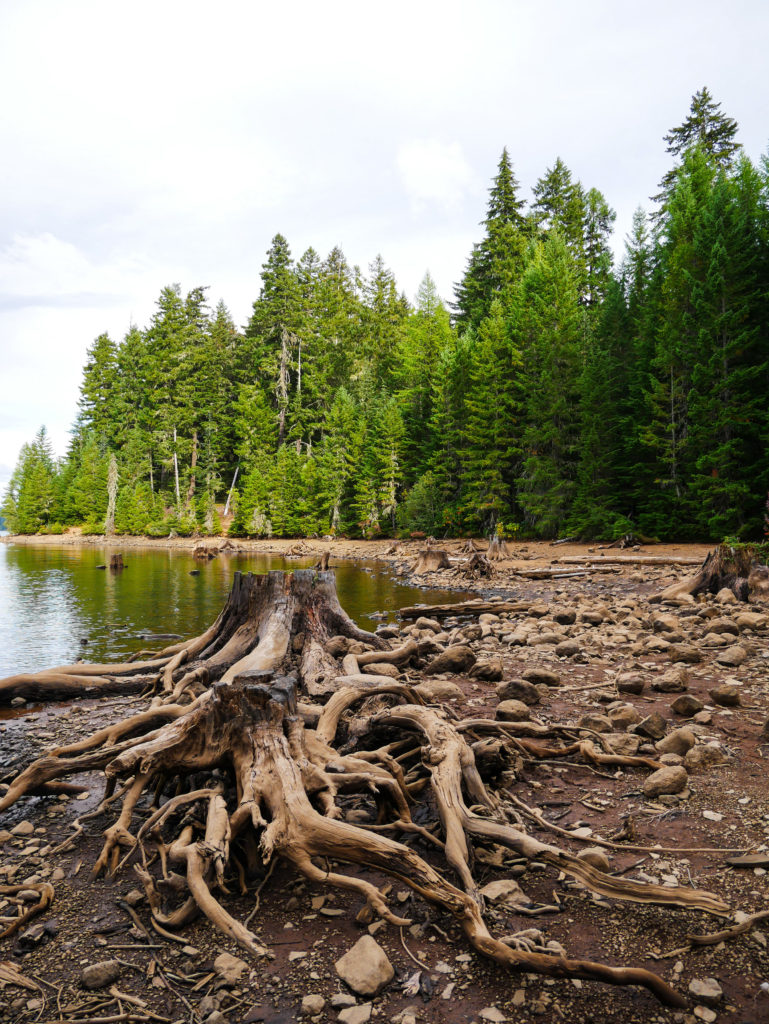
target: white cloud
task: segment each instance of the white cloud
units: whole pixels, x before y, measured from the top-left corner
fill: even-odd
[[[419,211],[431,202],[447,210],[459,208],[473,183],[473,173],[458,142],[444,142],[434,139],[420,139],[402,144],[398,150],[396,161],[401,180],[415,210]]]

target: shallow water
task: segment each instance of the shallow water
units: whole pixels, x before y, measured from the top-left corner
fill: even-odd
[[[293,570],[311,565],[316,559],[284,559],[279,556],[249,554],[223,555],[205,563],[194,560],[188,550],[127,549],[124,555],[126,569],[117,573],[95,567],[108,562],[112,548],[36,547],[0,543],[0,677],[82,660],[92,662],[120,660],[139,649],[165,646],[169,641],[142,639],[138,634],[178,634],[184,637],[200,634],[215,618],[224,602],[236,570],[262,573],[272,569]],[[333,564],[341,604],[361,628],[373,630],[380,619],[376,613],[392,613],[399,607],[420,603],[432,604],[463,599],[457,592],[425,590],[400,584],[390,569],[377,563],[343,562]],[[199,569],[199,575],[190,575],[191,569]]]

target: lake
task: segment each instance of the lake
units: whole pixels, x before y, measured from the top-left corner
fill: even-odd
[[[0,677],[82,660],[92,662],[121,660],[138,649],[164,646],[171,641],[142,640],[138,633],[197,635],[213,622],[222,607],[236,570],[262,573],[274,569],[290,570],[311,566],[316,558],[294,559],[250,553],[222,555],[208,562],[194,561],[189,550],[125,549],[125,570],[115,573],[95,567],[108,562],[112,549],[93,547],[35,547],[2,543],[0,547]],[[379,620],[375,613],[393,613],[397,608],[419,603],[431,604],[462,600],[467,594],[403,586],[387,565],[371,562],[332,562],[341,604],[361,628],[373,630]],[[199,575],[190,575],[191,569],[199,569]]]

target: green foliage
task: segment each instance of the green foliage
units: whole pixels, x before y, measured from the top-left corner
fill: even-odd
[[[116,534],[220,534],[221,510],[237,473],[229,532],[238,536],[383,535],[398,531],[456,535],[468,531],[550,537],[566,532],[612,539],[631,531],[663,537],[756,538],[769,529],[765,510],[769,481],[769,159],[757,167],[739,153],[735,122],[701,89],[685,121],[665,138],[672,160],[653,219],[637,210],[621,267],[613,271],[610,238],[615,215],[603,193],[578,181],[560,157],[537,181],[527,210],[507,150],[503,150],[489,192],[481,231],[455,295],[453,324],[429,275],[425,275],[412,308],[380,255],[364,274],[336,247],[324,259],[311,247],[296,262],[285,237],[275,234],[265,257],[257,296],[245,331],[238,331],[224,303],[209,306],[205,288],[164,287],[147,326],[131,325],[120,344],[101,333],[88,350],[70,449],[57,465],[44,432],[23,448],[0,508],[10,530],[33,533],[75,524],[97,532],[114,527]]]

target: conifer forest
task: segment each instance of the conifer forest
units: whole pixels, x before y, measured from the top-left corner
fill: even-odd
[[[121,341],[100,334],[88,351],[69,452],[55,460],[44,427],[23,449],[0,510],[14,533],[56,532],[80,524],[85,532],[153,535],[229,532],[236,536],[400,535],[415,531],[440,536],[615,538],[630,532],[663,539],[759,539],[766,529],[769,482],[769,158],[754,164],[741,150],[737,124],[703,88],[680,125],[664,136],[670,165],[646,211],[639,206],[621,260],[613,259],[611,201],[557,157],[525,197],[516,178],[514,155],[503,150],[489,189],[485,215],[451,302],[445,304],[427,273],[412,305],[379,255],[364,272],[349,264],[341,248],[297,255],[280,233],[269,243],[251,316],[241,330],[222,301],[215,305],[204,288],[163,287],[148,325],[130,325]]]

